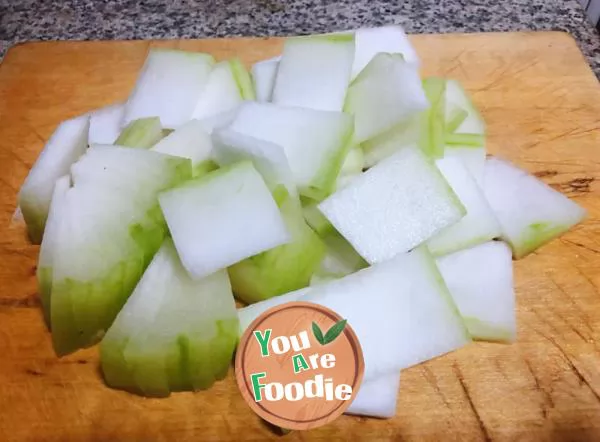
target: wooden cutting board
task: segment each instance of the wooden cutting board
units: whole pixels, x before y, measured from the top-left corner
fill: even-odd
[[[285,440],[579,440],[600,440],[600,185],[600,87],[573,40],[564,33],[507,33],[470,35],[420,35],[412,38],[423,61],[423,74],[453,77],[465,83],[489,126],[489,151],[510,159],[573,198],[589,210],[588,221],[514,265],[518,306],[518,344],[508,345],[479,343],[404,371],[397,413],[393,420],[381,420],[344,416],[323,428],[288,435]],[[247,408],[230,376],[207,392],[175,394],[167,399],[146,399],[105,387],[99,375],[96,347],[59,359],[52,352],[50,337],[41,320],[35,277],[37,248],[27,243],[22,225],[11,223],[18,189],[54,127],[62,120],[127,97],[149,47],[162,46],[210,52],[221,59],[238,55],[246,64],[280,53],[281,39],[230,39],[158,42],[53,42],[18,45],[10,50],[0,68],[0,350],[0,440],[98,440],[148,441],[227,440],[274,440],[278,438]]]

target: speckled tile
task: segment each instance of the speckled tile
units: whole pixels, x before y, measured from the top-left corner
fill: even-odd
[[[409,33],[436,33],[531,30],[565,30],[574,36],[596,74],[600,79],[600,36],[586,19],[582,8],[577,0],[400,0],[393,1],[377,0],[212,0],[204,1],[182,0],[114,0],[105,1],[85,0],[0,0],[0,41],[14,43],[35,40],[143,39],[281,35],[303,34],[393,23],[403,24]]]

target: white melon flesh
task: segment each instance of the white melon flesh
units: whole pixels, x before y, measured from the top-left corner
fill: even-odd
[[[356,333],[362,348],[365,362],[364,382],[386,375],[397,374],[400,370],[456,349],[470,342],[470,338],[432,257],[426,248],[421,247],[409,253],[399,255],[392,259],[364,269],[340,279],[314,286],[305,291],[270,299],[267,306],[263,301],[240,311],[240,321],[242,329],[268,308],[281,303],[297,300],[316,303],[328,307],[346,319]]]
[[[404,149],[374,166],[351,182],[348,186],[332,195],[318,206],[320,210],[365,260],[371,264],[389,259],[400,253],[406,252],[424,242],[443,229],[460,220],[465,215],[465,209],[437,168],[417,149]]]
[[[486,157],[486,151],[485,146],[475,147],[476,146],[456,145],[450,145],[446,144],[443,157],[456,158],[463,162],[463,163],[474,178],[479,186],[483,188],[483,180]]]
[[[453,116],[457,115],[457,111],[465,111],[466,115],[459,125],[451,131],[454,133],[461,134],[485,134],[485,123],[479,112],[470,99],[464,89],[458,81],[450,79],[446,80],[445,101],[445,107],[446,123],[450,122]]]
[[[41,243],[48,214],[55,184],[58,178],[68,173],[71,166],[79,157],[85,153],[88,144],[89,116],[85,115],[61,123],[47,142],[28,175],[20,190],[18,197],[18,202],[25,220],[31,241],[36,244]]]
[[[410,119],[428,107],[428,103],[417,68],[405,61],[401,55],[395,54],[380,53],[375,56],[358,76],[353,81],[348,89],[344,110],[355,117],[355,125],[354,142],[361,143],[383,133],[397,125]]]
[[[223,166],[246,160],[251,161],[256,169],[262,176],[275,198],[292,239],[286,244],[274,248],[230,266],[228,270],[234,292],[238,298],[248,303],[262,300],[306,286],[317,269],[325,253],[324,246],[319,238],[305,222],[294,184],[290,179],[291,173],[283,149],[279,146],[225,129],[214,133],[213,138],[215,145],[215,157],[218,163]]]
[[[235,109],[245,98],[245,92],[241,85],[240,81],[247,83],[249,79],[242,79],[241,76],[247,77],[248,73],[238,59],[229,60],[217,63],[209,75],[206,86],[200,96],[191,118],[202,120]]]
[[[113,144],[118,137],[121,131],[121,124],[124,114],[124,103],[117,103],[96,110],[90,113],[90,123],[88,141],[89,144]]]
[[[329,112],[292,107],[279,106],[267,103],[244,103],[229,128],[237,132],[274,143],[283,148],[291,168],[295,184],[301,194],[316,200],[322,199],[333,191],[337,177],[348,151],[353,128],[352,117],[340,112]]]
[[[184,269],[170,239],[166,239],[149,266],[129,299],[105,336],[100,347],[103,372],[108,385],[150,396],[164,397],[175,391],[205,389],[226,375],[237,340],[238,321],[230,285],[225,271],[219,271],[200,280],[193,280]]]
[[[502,236],[510,245],[513,251],[513,255],[518,259],[530,253],[539,247],[564,233],[585,218],[587,211],[562,194],[526,172],[505,161],[495,158],[488,158],[485,165],[484,182],[484,192],[502,228]]]
[[[417,116],[395,126],[385,132],[362,143],[361,146],[364,152],[365,167],[370,168],[382,160],[390,156],[404,148],[415,148],[418,146],[421,129],[421,118]]]
[[[290,235],[276,203],[263,179],[250,162],[246,161],[215,171],[161,194],[159,198],[160,204],[176,247],[184,266],[193,277],[199,279],[242,260],[290,241]]]
[[[258,62],[253,65],[251,70],[256,96],[256,100],[260,102],[270,102],[272,98],[272,95],[279,64],[279,58],[275,58]]]
[[[212,160],[212,154],[213,146],[210,135],[201,122],[197,120],[192,119],[154,145],[151,150],[162,153],[184,158],[189,158],[192,164],[193,174],[198,176],[208,171],[214,170],[216,166]]]
[[[472,337],[479,340],[502,342],[513,342],[516,338],[516,328],[515,297],[513,285],[513,271],[511,250],[504,242],[492,241],[442,257],[437,260],[438,266],[455,302]]]
[[[70,186],[71,182],[69,174],[57,179],[54,189],[51,204],[44,235],[40,248],[36,273],[44,317],[47,325],[50,326],[50,308],[53,270],[54,254],[57,247],[56,241],[60,230],[60,219],[63,211],[65,196]]]
[[[239,327],[239,334],[241,336],[251,323],[259,316],[270,308],[275,307],[284,303],[298,301],[304,295],[310,291],[311,287],[306,287],[292,292],[273,297],[263,301],[249,305],[246,307],[238,309]]]
[[[356,78],[359,74],[378,53],[386,53],[401,54],[406,62],[418,66],[419,64],[419,58],[415,50],[401,26],[385,26],[376,28],[363,28],[355,31],[355,53],[352,71],[352,78]]]
[[[425,248],[419,248],[327,284],[314,287],[302,300],[321,304],[335,311],[348,321],[357,335],[362,348],[365,362],[365,381],[387,374],[396,373],[403,369],[456,349],[468,343],[470,339],[458,312],[431,255]]]
[[[277,104],[288,106],[296,106],[325,111],[342,111],[347,88],[350,80],[354,55],[354,36],[350,34],[329,34],[315,36],[290,38],[285,41],[282,57],[278,69],[272,96],[272,101]]]
[[[436,256],[440,256],[486,242],[501,236],[501,228],[491,208],[484,195],[482,190],[461,161],[455,158],[444,158],[436,161],[437,166],[467,211],[466,215],[458,222],[445,228],[428,240],[427,245],[430,251]]]
[[[221,166],[227,166],[245,160],[251,161],[256,169],[262,176],[272,192],[280,185],[284,186],[292,197],[297,197],[297,190],[293,180],[291,170],[286,156],[282,147],[266,140],[259,139],[225,128],[213,132],[212,137],[215,147],[213,155],[217,163]]]
[[[87,185],[101,187],[97,190],[119,188],[122,192],[131,191],[151,195],[147,197],[156,202],[155,195],[151,189],[169,188],[173,181],[173,172],[178,176],[185,177],[189,176],[191,163],[186,159],[142,149],[131,149],[119,146],[105,145],[92,145],[81,159],[71,166],[71,174],[73,183],[80,186]],[[137,169],[133,172],[131,168]]]
[[[239,110],[239,106],[233,109],[226,112],[220,113],[200,120],[207,132],[210,134],[216,130],[229,126],[235,119]]]
[[[148,263],[161,244],[168,230],[158,206],[157,193],[190,178],[192,170],[188,160],[169,156],[146,150],[115,147],[92,147],[72,169],[73,185],[66,194],[54,251],[51,301],[51,317],[54,349],[60,355],[94,344],[101,338],[127,299]]]
[[[147,117],[159,117],[163,125],[167,128],[177,128],[189,120],[205,86],[214,63],[213,57],[207,54],[175,50],[151,49],[139,75],[134,89],[125,106],[125,112],[122,125],[125,126],[135,120]]]
[[[358,415],[381,418],[390,418],[395,415],[400,384],[400,373],[393,373],[362,383],[355,398],[344,414]]]

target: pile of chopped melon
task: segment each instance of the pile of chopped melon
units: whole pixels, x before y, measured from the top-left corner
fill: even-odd
[[[64,355],[99,342],[103,375],[107,385],[149,396],[167,396],[174,391],[204,389],[226,376],[240,334],[259,313],[282,302],[301,300],[326,305],[348,320],[362,344],[366,368],[362,387],[348,413],[385,417],[394,416],[401,370],[462,347],[473,340],[512,342],[516,337],[512,258],[520,259],[581,221],[586,211],[560,193],[504,160],[486,155],[484,120],[459,82],[443,78],[420,78],[418,56],[399,26],[286,39],[281,57],[257,62],[249,73],[238,59],[216,62],[210,54],[151,49],[128,100],[60,123],[19,191],[19,202],[32,242],[41,244],[37,273],[42,304],[56,354]],[[237,311],[234,296],[249,306]]]

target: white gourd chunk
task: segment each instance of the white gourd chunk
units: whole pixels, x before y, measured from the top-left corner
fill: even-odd
[[[287,39],[284,44],[283,54],[278,69],[272,96],[273,103],[288,106],[302,107],[325,111],[342,111],[347,88],[350,80],[354,54],[354,36],[350,34],[328,34],[306,37],[299,37]]]
[[[397,25],[372,28],[362,28],[355,31],[355,47],[356,45],[352,74],[352,78],[356,78],[369,62],[379,53],[388,53],[401,54],[406,62],[418,66],[419,64],[419,58],[414,48],[410,42],[402,27]]]
[[[126,126],[134,120],[147,117],[159,117],[164,127],[173,129],[179,127],[190,119],[201,94],[205,87],[214,63],[213,57],[207,54],[175,50],[151,49],[142,68],[133,91],[125,105],[125,110],[122,126]]]
[[[241,79],[240,76],[248,76],[247,72],[239,60],[234,59],[223,61],[216,64],[210,73],[205,87],[200,96],[191,117],[200,120],[209,118],[236,109],[245,99],[244,92],[239,81],[250,81],[247,79]]]
[[[372,380],[362,383],[355,398],[344,414],[358,415],[381,418],[390,418],[395,415],[400,384],[400,372],[382,376]]]
[[[238,324],[234,301],[226,271],[222,270],[199,280],[193,280],[184,269],[170,239],[166,239],[148,267],[134,291],[108,331],[100,347],[103,372],[108,385],[150,396],[165,397],[173,391],[202,389],[210,387],[216,379],[221,379],[226,375],[237,340]]]
[[[152,147],[151,150],[171,155],[190,159],[192,163],[192,168],[195,175],[199,175],[204,171],[215,167],[212,158],[213,144],[209,133],[205,128],[204,124],[197,120],[192,119],[168,135]]]
[[[584,219],[586,212],[583,208],[562,194],[535,177],[507,162],[496,158],[488,158],[485,165],[484,182],[484,192],[502,228],[502,236],[510,245],[513,250],[513,255],[518,259],[530,253],[551,240],[559,236]]]
[[[117,103],[96,110],[90,113],[90,123],[88,141],[89,144],[113,144],[118,137],[121,131],[121,124],[124,114],[124,103]]]
[[[158,206],[158,193],[192,177],[190,160],[165,155],[147,150],[107,146],[90,147],[82,158],[72,166],[72,187],[67,190],[60,218],[53,259],[51,302],[52,337],[55,350],[59,356],[90,345],[100,340],[131,293],[140,277],[167,234],[167,228]]]
[[[492,241],[442,257],[437,260],[438,266],[454,300],[472,337],[478,340],[505,342],[513,342],[516,337],[515,297],[513,285],[513,272],[511,250],[504,242]]]
[[[270,102],[272,98],[272,95],[279,64],[280,58],[275,58],[261,61],[254,64],[251,70],[256,96],[256,100],[260,102]]]
[[[332,195],[318,206],[320,210],[365,260],[371,264],[389,259],[400,253],[406,252],[424,242],[438,232],[460,220],[465,215],[465,209],[437,168],[418,149],[403,149],[370,169],[352,181],[348,186]]]
[[[284,302],[297,300],[316,303],[328,307],[346,319],[356,333],[362,348],[365,362],[364,382],[387,375],[398,373],[403,369],[456,349],[471,341],[457,309],[430,253],[422,247],[336,280],[317,285],[303,291],[274,298],[242,309],[239,313],[242,332],[256,317],[269,308]]]
[[[380,53],[375,56],[364,69],[353,81],[348,89],[344,110],[355,117],[355,128],[354,139],[355,143],[361,143],[385,132],[397,125],[411,119],[427,108],[429,104],[417,68],[413,65],[406,63],[401,55],[395,54]]]
[[[352,135],[353,126],[352,117],[341,112],[330,112],[294,107],[288,107],[265,103],[248,103],[241,106],[235,119],[229,127],[234,131],[273,143],[282,147],[288,160],[299,193],[319,201],[333,191],[337,177],[350,147],[349,143]]]
[[[495,216],[480,187],[460,160],[453,158],[444,158],[436,161],[436,165],[452,188],[466,209],[467,213],[460,221],[444,229],[428,240],[427,244],[429,249],[434,255],[439,256],[486,242],[501,236],[501,228]]]
[[[44,147],[21,187],[18,197],[18,202],[25,220],[31,241],[36,244],[41,243],[53,193],[54,186],[58,178],[68,173],[71,166],[78,158],[84,154],[88,145],[88,137],[90,118],[87,114],[79,117],[64,121],[58,126]]]
[[[251,256],[289,242],[290,236],[278,207],[262,177],[254,168],[251,162],[247,161],[223,168],[163,193],[159,197],[160,204],[176,247],[183,264],[193,278],[199,279]]]
[[[486,157],[486,149],[484,145],[480,147],[460,145],[445,145],[444,157],[452,158],[456,158],[463,162],[469,172],[474,178],[480,187],[483,188],[483,180]]]

